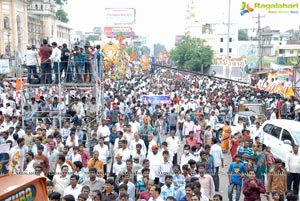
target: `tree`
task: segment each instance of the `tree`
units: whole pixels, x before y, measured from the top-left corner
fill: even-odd
[[[155,57],[159,55],[158,54],[164,51],[166,51],[166,50],[165,46],[159,43],[155,44],[154,45],[154,50],[153,48],[154,52],[154,55]]]
[[[149,47],[145,46],[144,45],[141,49],[142,51],[143,56],[144,55],[148,55],[149,56],[151,51]]]
[[[63,9],[58,9],[56,13],[56,17],[59,18],[57,19],[63,22],[68,23],[69,22],[68,15]]]
[[[200,71],[201,69],[201,64],[205,68],[209,67],[212,63],[213,53],[213,51],[209,45],[206,45],[206,41],[198,38],[192,38],[189,36],[185,36],[181,42],[177,44],[177,46],[170,51],[170,56],[171,60],[175,62],[175,63],[179,68],[183,68],[196,71]]]
[[[238,40],[241,41],[247,41],[248,39],[248,30],[246,29],[242,29],[238,30]]]
[[[61,6],[65,4],[67,4],[67,0],[55,0],[55,2],[56,4]]]

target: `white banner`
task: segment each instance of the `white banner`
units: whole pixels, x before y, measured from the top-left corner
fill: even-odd
[[[133,26],[135,23],[135,9],[133,8],[105,8],[105,22],[106,26]]]
[[[9,63],[9,59],[0,59],[0,74],[5,74],[10,73]]]

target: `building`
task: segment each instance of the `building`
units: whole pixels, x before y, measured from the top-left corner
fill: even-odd
[[[200,3],[193,0],[189,0],[187,6],[186,14],[185,19],[186,22],[185,27],[185,35],[188,35],[192,37],[199,38],[206,40],[208,45],[212,47],[215,56],[224,56],[235,57],[239,54],[235,44],[238,40],[238,28],[236,23],[230,23],[230,33],[228,38],[228,23],[221,22],[214,23],[216,22],[210,22],[204,21],[204,19],[199,15],[201,7]]]
[[[0,56],[8,58],[8,57],[13,56],[24,51],[25,49],[25,44],[28,39],[27,25],[27,5],[25,0],[1,0],[0,3]]]
[[[50,43],[54,41],[58,43],[59,45],[63,43],[71,44],[71,28],[65,23],[58,20],[56,16],[56,5],[54,0],[0,0],[0,56],[8,58],[8,57],[15,56],[22,59],[23,52],[26,50],[26,45],[35,45],[39,47],[43,39],[48,39]]]
[[[60,21],[56,16],[56,12],[57,10],[55,2],[52,0],[31,0],[28,4],[27,10],[28,12],[28,33],[29,37],[28,42],[31,45],[35,45],[39,47],[43,39],[47,39],[50,43],[55,41],[60,45],[64,43],[70,46],[71,42],[71,28],[67,24]]]

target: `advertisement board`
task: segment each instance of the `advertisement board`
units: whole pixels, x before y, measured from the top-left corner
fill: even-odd
[[[122,35],[128,38],[132,37],[133,33],[133,31],[131,27],[104,27],[104,33],[108,38],[112,38],[116,37],[118,33],[122,33]]]
[[[170,98],[170,96],[168,95],[146,95],[142,96],[142,102],[145,104],[151,103],[152,105],[156,105],[167,104],[169,102]]]
[[[106,26],[109,27],[128,26],[133,26],[135,23],[136,10],[133,8],[105,8],[105,18]]]
[[[10,73],[9,63],[9,59],[0,59],[0,74],[5,74]]]

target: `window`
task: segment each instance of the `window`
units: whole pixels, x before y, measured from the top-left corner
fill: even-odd
[[[274,137],[279,139],[282,129],[282,128],[275,126],[274,126],[270,134]]]
[[[292,50],[290,50],[290,54],[293,54],[295,52]]]
[[[38,5],[36,3],[35,8],[37,11],[38,9]]]
[[[270,134],[273,127],[274,126],[270,124],[266,124],[263,128],[263,131],[266,133]]]
[[[232,42],[232,38],[229,38],[229,42]]]
[[[4,27],[5,29],[9,29],[10,28],[10,24],[9,19],[8,17],[4,17]]]
[[[41,10],[43,10],[43,5],[41,5]]]
[[[220,38],[220,42],[223,42],[223,38]]]
[[[284,49],[279,49],[279,54],[284,54]]]
[[[223,53],[223,48],[220,48],[220,53]]]
[[[229,48],[229,53],[233,52],[232,51],[232,48]]]
[[[281,141],[288,140],[290,141],[292,146],[294,145],[294,141],[292,137],[288,131],[284,129],[283,130],[281,140]]]

